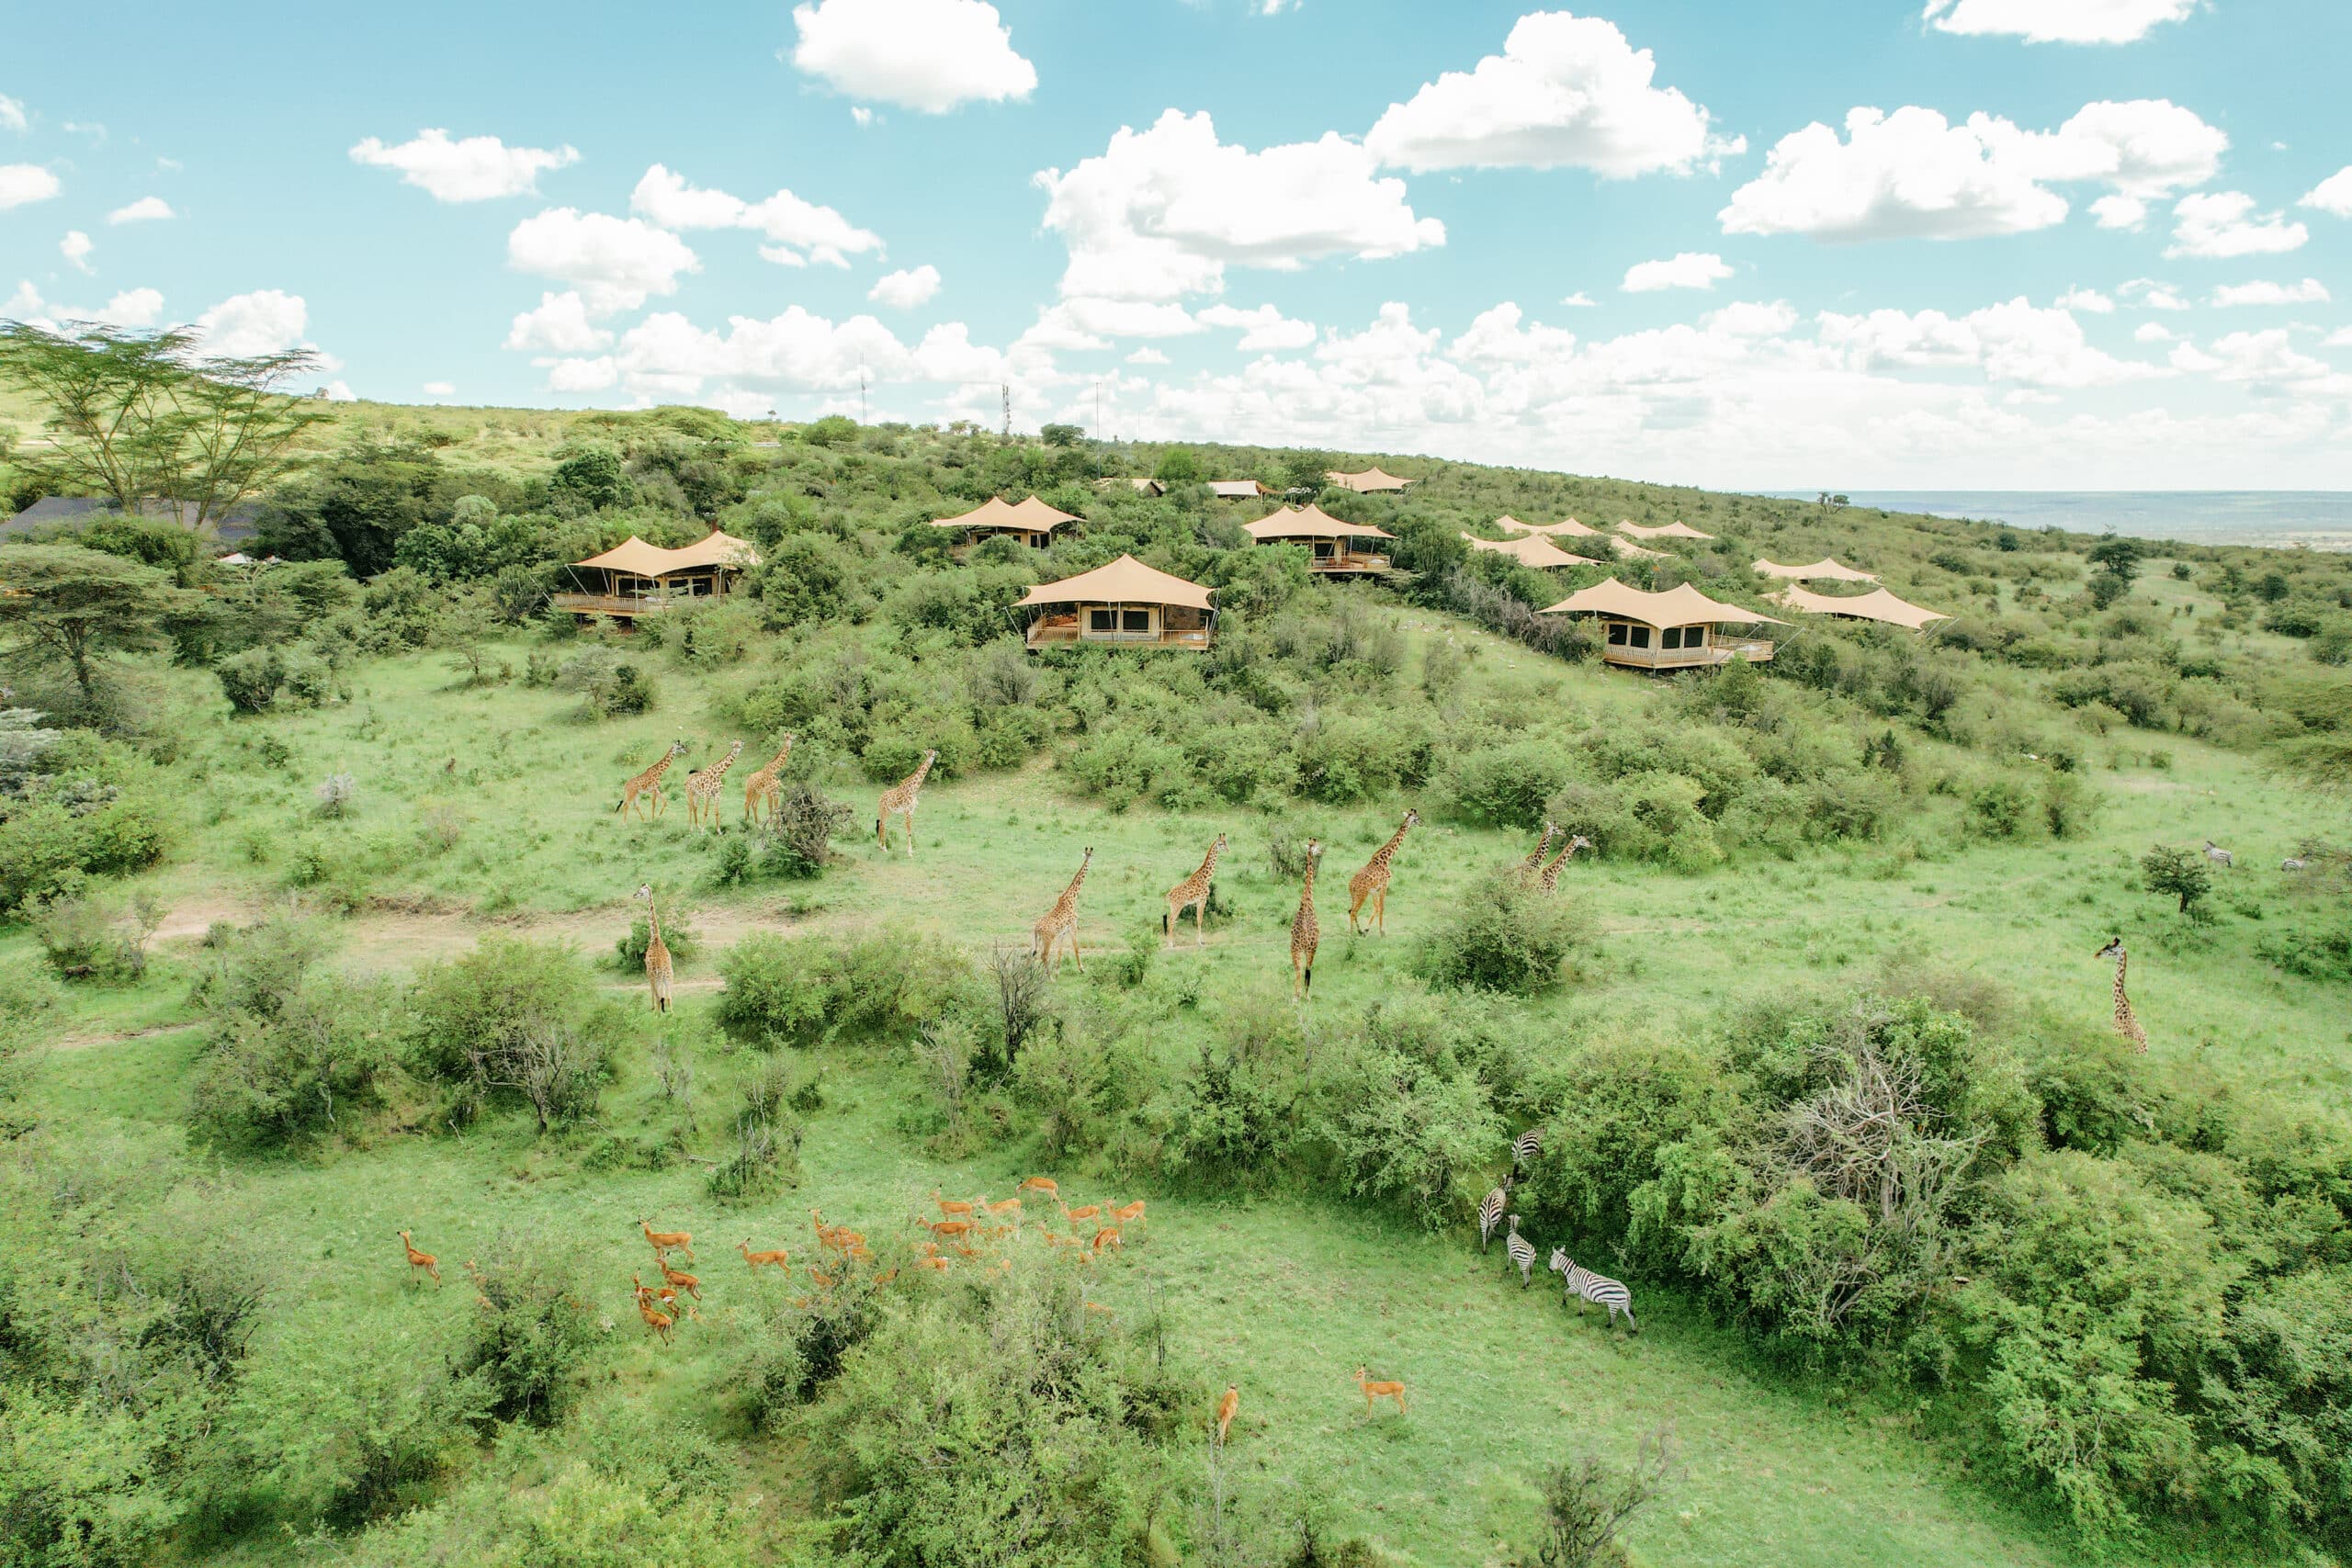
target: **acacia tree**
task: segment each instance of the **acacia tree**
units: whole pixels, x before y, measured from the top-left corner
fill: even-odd
[[[0,323],[0,377],[44,405],[51,445],[43,451],[17,453],[17,466],[57,492],[100,494],[126,515],[161,502],[184,525],[202,533],[216,525],[231,509],[294,467],[298,438],[329,416],[284,392],[286,382],[315,370],[318,356],[307,348],[248,356],[204,356],[192,329],[134,331],[90,321],[68,322],[59,331],[14,320]]]
[[[103,652],[156,646],[164,640],[165,621],[186,600],[164,572],[120,557],[72,545],[0,546],[0,631],[14,635],[0,654],[62,659],[72,670],[85,702],[95,701],[95,664]]]

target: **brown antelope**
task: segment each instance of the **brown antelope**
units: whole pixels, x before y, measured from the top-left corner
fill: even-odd
[[[1021,1222],[1023,1207],[1022,1200],[1014,1198],[990,1203],[983,1194],[979,1204],[991,1215],[1000,1218],[1010,1217],[1016,1229]]]
[[[836,1227],[830,1226],[823,1221],[820,1211],[812,1208],[809,1212],[814,1230],[820,1245],[829,1247],[832,1245],[832,1236]]]
[[[1144,1219],[1147,1206],[1147,1201],[1139,1200],[1114,1211],[1111,1217],[1123,1226]]]
[[[970,1219],[974,1211],[974,1204],[968,1201],[947,1200],[941,1196],[939,1190],[934,1189],[932,1195],[936,1204],[943,1213],[952,1218]]]
[[[917,1259],[915,1267],[943,1272],[946,1271],[950,1267],[949,1260],[943,1257],[932,1256]]]
[[[666,1257],[657,1253],[657,1266],[668,1285],[699,1301],[698,1278],[695,1275],[673,1269],[667,1265]]]
[[[691,1244],[691,1234],[686,1232],[655,1233],[650,1230],[650,1222],[640,1219],[640,1228],[648,1242],[658,1253],[674,1250],[683,1251],[692,1262],[695,1259]]]
[[[874,1276],[872,1282],[876,1287],[886,1285],[894,1280],[899,1271],[899,1267],[895,1266]]]
[[[1020,1191],[1036,1191],[1058,1201],[1058,1188],[1054,1180],[1041,1177],[1031,1177],[1023,1180],[1016,1190]]]
[[[1360,1366],[1355,1372],[1355,1380],[1365,1399],[1368,1415],[1372,1412],[1375,1398],[1385,1397],[1394,1399],[1400,1415],[1406,1411],[1405,1386],[1401,1381],[1367,1381],[1366,1368]]]
[[[828,1291],[833,1289],[838,1283],[838,1276],[811,1266],[808,1270],[810,1280]]]
[[[486,1311],[494,1312],[498,1309],[487,1293],[487,1283],[474,1260],[469,1258],[463,1263],[463,1268],[477,1291],[477,1305]]]
[[[648,1326],[665,1343],[670,1339],[674,1319],[658,1311],[651,1305],[650,1292],[640,1285],[636,1290],[637,1305],[642,1318]]]
[[[772,1265],[789,1271],[787,1248],[770,1249],[754,1252],[748,1247],[748,1237],[738,1245],[739,1249],[748,1265],[753,1268],[764,1265]]]
[[[970,1222],[963,1220],[946,1220],[933,1222],[917,1221],[932,1231],[934,1235],[943,1238],[956,1238],[967,1235],[971,1229]]]
[[[1229,1427],[1238,1409],[1238,1385],[1228,1385],[1218,1404],[1216,1410],[1216,1441],[1221,1448],[1226,1442]]]
[[[413,1270],[422,1269],[430,1275],[437,1287],[443,1282],[438,1272],[436,1257],[415,1248],[412,1244],[410,1231],[402,1230],[398,1233],[403,1243],[407,1259]]]
[[[1093,1302],[1086,1302],[1083,1306],[1086,1313],[1098,1315],[1109,1319],[1115,1315],[1111,1308]]]
[[[640,1284],[637,1287],[641,1294],[659,1302],[662,1308],[674,1319],[681,1300],[679,1292],[667,1286],[656,1289],[644,1287]],[[690,1300],[686,1305],[686,1314],[691,1319],[699,1318]]]
[[[1074,1226],[1080,1222],[1096,1219],[1101,1214],[1102,1206],[1099,1202],[1073,1210],[1065,1206],[1063,1211],[1068,1221]]]
[[[1105,1225],[1095,1234],[1090,1249],[1098,1253],[1107,1247],[1114,1250],[1123,1249],[1123,1239],[1119,1227],[1115,1225]]]

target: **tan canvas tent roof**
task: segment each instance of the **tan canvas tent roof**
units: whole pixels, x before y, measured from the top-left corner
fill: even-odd
[[[1344,488],[1363,493],[1404,491],[1412,481],[1386,473],[1376,465],[1363,471],[1352,473],[1336,470],[1327,472],[1327,479]]]
[[[1589,526],[1571,517],[1555,524],[1542,525],[1523,523],[1507,513],[1495,520],[1498,526],[1521,530],[1532,534],[1552,536],[1573,536],[1589,537],[1599,536],[1600,531]]]
[[[1779,598],[1792,608],[1808,613],[1833,615],[1882,622],[1917,630],[1934,621],[1952,617],[1904,602],[1883,588],[1865,594],[1843,597],[1817,594],[1793,585],[1782,591]]]
[[[1767,576],[1794,581],[1825,580],[1875,582],[1879,579],[1873,574],[1847,567],[1826,556],[1821,561],[1801,566],[1785,566],[1760,558],[1753,563],[1753,570]]]
[[[1666,552],[1651,549],[1621,537],[1611,537],[1608,541],[1614,551],[1622,558],[1668,558]]]
[[[1565,552],[1543,536],[1525,536],[1503,541],[1486,540],[1464,533],[1461,536],[1476,549],[1511,556],[1525,566],[1540,569],[1600,564],[1594,560]]]
[[[1263,542],[1271,539],[1363,537],[1393,539],[1396,536],[1374,525],[1345,523],[1324,513],[1318,506],[1309,504],[1302,508],[1283,509],[1242,525],[1254,541]]]
[[[681,548],[670,549],[653,546],[632,535],[609,550],[572,564],[581,568],[609,570],[653,579],[683,570],[717,566],[740,567],[757,563],[757,552],[750,543],[715,529],[706,538]]]
[[[1054,508],[1033,495],[1012,505],[994,496],[972,512],[952,518],[934,520],[930,525],[942,528],[990,529],[1046,534],[1065,524],[1079,521],[1076,517]]]
[[[1635,524],[1628,520],[1621,520],[1616,526],[1623,532],[1639,538],[1670,537],[1701,540],[1711,540],[1715,536],[1695,530],[1679,520],[1667,525],[1652,527]]]
[[[1221,499],[1250,499],[1271,493],[1269,488],[1255,479],[1236,480],[1218,480],[1207,481],[1207,486],[1213,496]]]
[[[1713,622],[1787,624],[1775,617],[1714,600],[1687,583],[1659,593],[1638,590],[1611,578],[1573,594],[1541,613],[1594,613],[1638,621],[1656,627]]]
[[[1102,567],[1057,582],[1033,586],[1018,603],[1022,606],[1080,603],[1179,605],[1204,609],[1210,607],[1211,590],[1149,567],[1129,555],[1124,555]]]

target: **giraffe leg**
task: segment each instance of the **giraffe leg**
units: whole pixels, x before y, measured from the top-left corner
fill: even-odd
[[[1297,952],[1294,951],[1292,956],[1294,970],[1294,1001],[1301,998],[1300,966]]]
[[[912,824],[914,812],[910,807],[905,815],[905,826],[910,859],[915,858],[915,840]]]
[[[1361,934],[1358,923],[1358,914],[1366,900],[1368,894],[1356,894],[1352,899],[1349,913],[1351,935]]]
[[[1376,919],[1380,934],[1385,937],[1385,887],[1374,894],[1374,903]]]
[[[1196,949],[1204,947],[1204,920],[1206,898],[1205,895],[1195,906],[1196,922]]]
[[[1076,962],[1079,972],[1083,975],[1082,954],[1076,933],[1074,922],[1069,932],[1069,943],[1070,954]]]

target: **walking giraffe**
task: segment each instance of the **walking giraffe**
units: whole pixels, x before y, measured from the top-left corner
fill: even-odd
[[[616,809],[616,813],[627,814],[631,807],[650,797],[649,814],[657,818],[667,800],[660,785],[663,776],[677,758],[686,750],[686,742],[680,738],[659,761],[625,782],[622,800]]]
[[[1227,846],[1227,835],[1219,833],[1197,871],[1170,889],[1167,897],[1168,907],[1164,921],[1164,931],[1169,948],[1173,948],[1173,924],[1188,906],[1196,913],[1196,947],[1204,945],[1204,917],[1217,858]]]
[[[690,825],[700,824],[718,827],[720,783],[741,751],[745,742],[738,739],[723,758],[707,768],[689,773],[686,788]]]
[[[659,1015],[670,1011],[673,998],[673,967],[671,955],[661,935],[657,902],[650,883],[640,886],[635,897],[647,902],[649,929],[644,964],[650,989],[653,1009]]]
[[[1086,848],[1079,870],[1053,907],[1033,927],[1033,955],[1046,967],[1049,976],[1053,971],[1056,946],[1066,937],[1070,956],[1075,959],[1082,975],[1083,965],[1075,930],[1077,900],[1091,864],[1092,848]]]
[[[1359,934],[1356,916],[1368,898],[1373,903],[1380,934],[1385,935],[1385,898],[1391,881],[1391,863],[1409,829],[1419,823],[1417,810],[1408,808],[1395,834],[1350,881],[1351,908],[1350,918],[1351,934]]]
[[[1578,834],[1571,836],[1569,841],[1540,874],[1539,884],[1544,894],[1555,894],[1563,864],[1579,849],[1592,848],[1590,840]]]
[[[2120,1036],[2132,1043],[2143,1054],[2148,1048],[2148,1038],[2129,1001],[2126,992],[2127,956],[2121,937],[2118,934],[2094,956],[2101,958],[2111,956],[2116,960],[2116,974],[2113,987],[2113,1028]]]
[[[1557,824],[1546,819],[1538,844],[1515,871],[1514,874],[1522,881],[1536,874],[1543,865],[1544,855],[1558,830]]]
[[[1313,965],[1320,933],[1313,904],[1314,881],[1323,851],[1319,841],[1310,838],[1306,847],[1306,863],[1300,902],[1291,927],[1290,953],[1294,967],[1294,999],[1310,999]]]
[[[747,778],[744,790],[743,817],[746,822],[756,825],[760,818],[760,807],[763,802],[772,819],[780,808],[780,773],[789,757],[796,737],[789,732],[783,736],[780,747],[771,762]]]
[[[877,838],[884,854],[888,853],[887,829],[888,819],[894,815],[902,816],[910,858],[915,856],[915,842],[912,829],[912,820],[922,785],[937,757],[936,750],[927,750],[914,773],[882,795],[878,803],[876,819]]]

